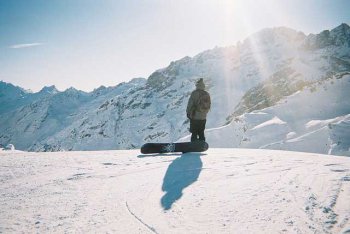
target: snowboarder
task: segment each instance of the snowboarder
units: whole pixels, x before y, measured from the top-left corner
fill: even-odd
[[[191,142],[200,141],[205,141],[205,137],[204,132],[206,123],[207,113],[210,111],[211,101],[209,93],[205,89],[205,85],[202,77],[196,83],[196,88],[191,94],[187,107],[186,112],[187,112],[187,116],[190,120],[190,132],[192,133],[191,138]]]

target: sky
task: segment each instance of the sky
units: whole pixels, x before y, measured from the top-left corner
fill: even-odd
[[[243,41],[247,36],[264,28],[286,26],[308,34],[334,28],[342,23],[350,24],[350,1],[345,0],[202,0],[50,0],[0,0],[0,80],[11,83],[36,92],[45,86],[55,85],[60,91],[72,87],[89,92],[102,85],[113,86],[137,77],[148,78],[155,70],[168,66],[171,62],[187,56],[194,56],[203,51],[219,46],[235,45],[239,41]]]

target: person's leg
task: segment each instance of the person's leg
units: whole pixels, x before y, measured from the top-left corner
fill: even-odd
[[[191,136],[191,142],[193,142],[197,139],[196,138],[194,127],[194,120],[191,119],[190,122],[190,131],[192,135]]]
[[[197,130],[199,130],[198,125],[198,120],[191,120],[191,126],[190,128],[192,133],[191,138],[191,142],[194,142],[198,140],[199,131]]]
[[[193,133],[192,132],[191,138],[191,142],[193,142],[197,141],[197,135],[196,135]]]
[[[198,128],[198,132],[199,138],[200,141],[204,141],[206,140],[205,137],[204,133],[206,122],[206,120],[200,120]]]

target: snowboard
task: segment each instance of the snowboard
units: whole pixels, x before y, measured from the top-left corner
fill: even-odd
[[[141,148],[141,153],[144,154],[160,153],[179,152],[185,153],[188,152],[201,152],[206,151],[209,147],[208,143],[207,143],[203,141],[200,141],[196,142],[191,142],[171,143],[148,143],[144,144]]]

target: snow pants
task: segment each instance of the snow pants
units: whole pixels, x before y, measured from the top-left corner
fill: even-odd
[[[205,137],[204,133],[206,122],[206,120],[195,120],[191,119],[190,122],[190,132],[192,133],[191,138],[191,142],[192,142],[200,140],[201,141],[205,141]]]

